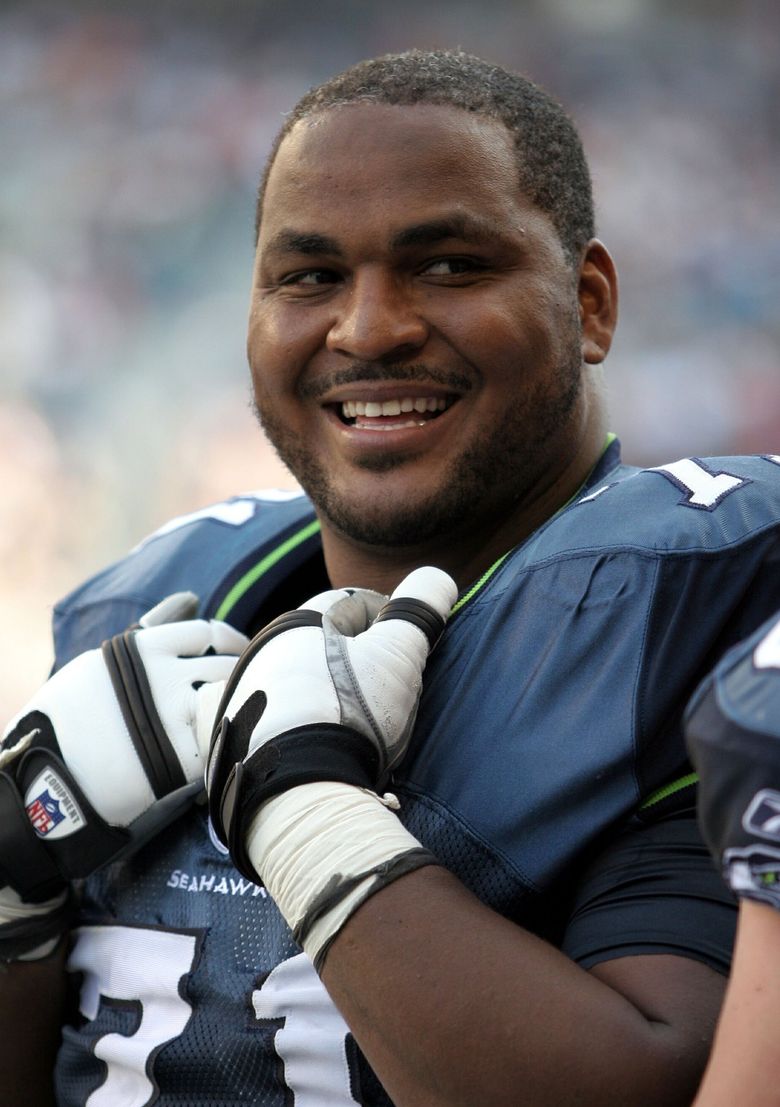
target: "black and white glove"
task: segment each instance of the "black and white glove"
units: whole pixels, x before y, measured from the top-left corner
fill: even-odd
[[[242,873],[266,886],[299,941],[318,968],[338,930],[366,898],[401,874],[435,861],[389,809],[397,800],[379,795],[406,750],[416,716],[426,658],[441,633],[457,594],[455,583],[441,570],[429,567],[413,571],[388,598],[366,590],[341,589],[327,592],[275,620],[255,637],[238,662],[219,706],[207,772],[210,812],[216,831]]]
[[[6,729],[0,749],[0,960],[43,955],[67,924],[70,881],[87,876],[124,853],[136,849],[183,811],[203,788],[203,771],[216,707],[225,683],[248,639],[225,623],[194,619],[198,597],[181,592],[162,601],[133,628],[106,641],[101,648],[85,652],[54,674]]]
[[[700,777],[698,809],[702,833],[728,884],[738,896],[765,902],[780,910],[780,619],[776,616],[745,641],[728,652],[696,692],[686,712],[686,738],[691,759]]]

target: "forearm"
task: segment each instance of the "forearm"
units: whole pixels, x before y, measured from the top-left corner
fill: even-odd
[[[780,1082],[780,973],[777,968],[780,951],[780,913],[772,907],[742,899],[741,904],[733,969],[715,1039],[715,1047],[694,1107],[730,1107],[737,1102],[755,1107],[776,1107]]]
[[[18,962],[0,966],[0,1072],[2,1076],[2,1101],[11,1104],[24,1104],[28,1107],[51,1107],[54,1103],[53,1078],[54,1063],[60,1040],[65,991],[64,963],[66,943],[62,942],[59,949],[44,961]]]
[[[682,965],[687,982],[672,972],[656,977],[656,991],[643,989],[643,1007],[593,973],[587,973],[554,948],[487,909],[444,869],[427,867],[400,879],[371,898],[354,914],[331,946],[322,975],[325,985],[397,1107],[515,1106],[520,1098],[539,1107],[591,1104],[597,1107],[689,1104],[704,1066],[722,985],[719,977],[705,966],[679,958],[635,958],[629,960]],[[700,999],[687,1009],[685,994],[690,984]],[[669,993],[679,986],[679,1003]]]

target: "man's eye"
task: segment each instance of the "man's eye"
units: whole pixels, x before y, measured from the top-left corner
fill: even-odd
[[[480,268],[478,264],[472,259],[464,257],[447,257],[436,259],[426,264],[423,269],[423,274],[437,276],[449,276],[472,272]]]
[[[333,271],[325,269],[310,269],[293,273],[281,279],[279,283],[283,286],[302,286],[307,287],[330,284],[338,280],[338,276]]]

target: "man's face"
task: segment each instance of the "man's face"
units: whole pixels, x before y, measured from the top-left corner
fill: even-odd
[[[466,535],[483,520],[503,518],[532,501],[571,461],[581,426],[581,356],[576,283],[550,218],[519,194],[515,155],[508,132],[498,123],[445,106],[354,104],[299,122],[281,144],[266,187],[250,312],[248,346],[257,409],[270,440],[316,504],[325,525],[360,542],[393,548]]]

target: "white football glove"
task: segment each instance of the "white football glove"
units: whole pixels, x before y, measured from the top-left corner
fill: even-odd
[[[225,623],[194,619],[198,598],[187,592],[168,597],[143,617],[138,625],[77,657],[52,676],[6,729],[0,749],[0,957],[14,957],[48,928],[62,928],[68,882],[86,876],[151,838],[189,805],[203,786],[203,768],[215,711],[222,689],[248,639]]]
[[[413,571],[388,599],[372,591],[344,589],[327,592],[275,620],[253,639],[228,681],[217,718],[207,772],[210,812],[217,834],[229,848],[235,865],[250,879],[264,883],[306,950],[318,964],[334,935],[363,899],[403,873],[436,860],[406,831],[378,795],[407,748],[417,712],[425,663],[444,626],[457,594],[455,583],[441,570],[428,567]],[[312,926],[327,916],[312,939]]]

